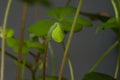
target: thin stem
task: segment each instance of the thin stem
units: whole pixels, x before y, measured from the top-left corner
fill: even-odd
[[[71,0],[68,0],[66,4],[66,7],[70,5]]]
[[[99,59],[93,66],[89,72],[93,72],[96,68],[108,55],[118,44],[120,42],[117,41],[105,52],[104,53]]]
[[[21,66],[22,54],[22,50],[24,38],[24,34],[26,21],[27,11],[28,8],[27,3],[24,3],[23,11],[22,22],[21,31],[20,36],[20,40],[18,52],[18,62],[16,76],[16,80],[20,80],[20,74]]]
[[[117,61],[116,68],[114,78],[117,79],[119,70],[120,63],[119,59],[120,55],[118,52]]]
[[[46,62],[48,49],[48,37],[46,37],[45,46],[44,56],[43,69],[43,80],[45,80],[46,74]]]
[[[25,78],[25,68],[26,60],[26,56],[23,60],[22,69],[22,80],[26,79]]]
[[[49,42],[49,49],[51,54],[52,62],[52,75],[55,75],[56,73],[56,61],[53,49],[52,48],[50,41]]]
[[[119,39],[118,51],[117,61],[115,73],[114,78],[117,79],[119,71],[120,63],[120,41]]]
[[[111,2],[113,6],[116,18],[116,19],[119,24],[119,12],[117,8],[117,6],[114,0],[111,0]]]
[[[59,74],[59,79],[57,80],[61,80],[62,79],[62,75],[64,67],[67,57],[68,53],[68,49],[69,49],[72,38],[75,26],[76,26],[77,19],[79,15],[82,5],[83,0],[79,0],[79,2],[75,16],[72,26],[68,40],[65,50],[64,55],[63,57],[61,66]]]
[[[74,80],[74,73],[71,60],[71,59],[69,55],[67,59],[68,61],[69,67],[71,76],[71,80]]]
[[[71,80],[74,80],[74,73],[72,64],[71,59],[68,53],[67,59],[69,66],[71,78]],[[62,44],[63,48],[65,51],[65,46],[63,41]]]
[[[3,31],[2,32],[3,34],[1,46],[2,46],[1,55],[1,67],[0,80],[4,80],[4,70],[5,56],[5,31],[6,29],[8,16],[12,2],[12,0],[9,0],[7,6],[4,18],[3,27]]]

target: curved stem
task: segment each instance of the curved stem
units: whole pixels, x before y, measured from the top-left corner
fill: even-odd
[[[49,49],[51,54],[52,62],[52,75],[54,76],[56,73],[56,61],[53,49],[52,48],[50,41],[49,42]]]
[[[22,54],[22,50],[24,38],[24,34],[26,21],[27,11],[28,8],[27,3],[24,3],[23,11],[22,22],[21,31],[20,36],[20,40],[18,52],[18,62],[16,76],[16,80],[20,80],[20,72],[21,66]]]
[[[116,18],[116,19],[119,24],[119,12],[117,8],[117,6],[114,0],[111,0],[111,2],[113,6]]]
[[[120,63],[120,39],[119,41],[118,52],[117,61],[115,73],[114,78],[117,79],[119,71]]]
[[[74,80],[74,73],[72,64],[71,59],[69,55],[69,53],[67,59],[69,66],[71,78],[71,80]],[[63,41],[62,44],[63,48],[65,51],[65,46]]]
[[[74,19],[70,33],[67,44],[65,50],[64,55],[62,61],[61,68],[60,66],[59,79],[57,80],[61,80],[62,79],[62,75],[64,67],[67,57],[68,53],[68,49],[69,49],[72,38],[75,26],[76,26],[77,19],[79,15],[82,5],[83,0],[79,0],[79,2],[76,13]]]
[[[12,2],[12,0],[9,0],[7,6],[4,18],[3,27],[3,32],[2,30],[3,36],[2,41],[1,45],[2,43],[1,47],[2,45],[1,54],[1,67],[0,80],[4,80],[4,70],[5,56],[5,28],[6,30],[8,16]]]
[[[102,55],[96,63],[96,65],[95,63],[89,72],[93,72],[96,68],[108,55],[118,44],[120,42],[116,41],[106,52]]]

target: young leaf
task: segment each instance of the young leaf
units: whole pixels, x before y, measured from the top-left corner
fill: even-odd
[[[46,80],[58,80],[58,77],[56,76],[46,76]],[[37,80],[43,80],[43,77],[41,75],[40,78],[39,76]],[[64,78],[62,78],[62,80],[67,80]]]
[[[65,37],[64,33],[61,28],[59,24],[57,24],[56,28],[53,30],[52,35],[53,40],[57,42],[62,42],[64,39],[64,35]]]
[[[74,32],[77,32],[83,29],[81,28],[84,26],[92,26],[92,23],[89,21],[82,18],[78,18],[76,24],[76,28],[75,26]],[[60,22],[61,24],[62,29],[66,32],[69,32],[71,29],[71,27],[73,23],[74,17],[70,17],[72,18],[67,18],[63,20]]]
[[[51,10],[47,13],[47,15],[52,17],[59,21],[62,21],[64,18],[69,16],[75,13],[76,9],[72,7],[58,7],[60,8],[56,8]]]
[[[97,72],[93,72],[86,74],[83,78],[82,80],[117,80],[112,77],[106,74]]]
[[[37,22],[31,25],[28,30],[30,34],[32,34],[30,33],[37,35],[35,36],[41,37],[46,36],[50,28],[54,23],[54,21],[50,20],[43,20],[38,22]]]

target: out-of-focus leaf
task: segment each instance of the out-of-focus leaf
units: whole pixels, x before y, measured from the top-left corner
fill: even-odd
[[[78,18],[76,24],[76,28],[75,26],[74,32],[77,32],[83,29],[81,28],[84,26],[92,26],[92,23],[89,21],[82,18]],[[63,20],[60,22],[61,24],[62,29],[66,32],[69,32],[71,29],[71,27],[73,23],[74,17],[70,17],[72,18],[67,18]]]
[[[113,78],[113,77],[103,73],[93,72],[89,72],[91,73],[86,74],[83,78],[82,80],[117,80]]]
[[[19,40],[15,38],[9,38],[5,41],[7,41],[7,45],[12,48],[14,52],[18,53],[19,44]],[[28,54],[29,49],[23,42],[22,53],[26,55],[27,54]]]
[[[46,76],[46,80],[58,80],[58,77],[56,76]],[[38,77],[37,80],[43,80],[43,77]],[[67,80],[64,78],[62,78],[62,80]]]
[[[58,7],[60,8],[56,8],[51,10],[47,13],[47,15],[52,17],[59,21],[61,21],[65,18],[75,13],[76,9],[72,7]]]
[[[34,42],[30,40],[26,40],[24,41],[26,45],[29,49],[33,49],[32,48],[37,50],[41,53],[45,52],[44,51],[44,45],[40,44],[41,43]]]
[[[31,25],[28,30],[29,32],[30,33],[35,34],[37,36],[41,37],[46,36],[50,28],[54,23],[54,21],[50,20],[44,20],[37,22]]]
[[[104,23],[99,27],[98,27],[96,32],[101,32],[103,30],[108,28],[113,29],[118,29],[119,26],[117,25],[119,25],[116,20],[115,18],[111,18],[105,23]]]
[[[48,0],[18,0],[26,3],[27,3],[31,5],[33,5],[37,3],[39,3],[45,6],[50,6],[51,4],[52,3]]]
[[[110,20],[110,16],[100,15],[102,14],[96,14],[84,12],[80,12],[80,14],[89,18],[92,20],[99,20],[103,22],[106,22],[109,18]]]
[[[5,38],[9,38],[13,37],[14,33],[14,30],[10,28],[9,28],[5,30]],[[0,37],[3,37],[2,31],[2,27],[0,27]]]

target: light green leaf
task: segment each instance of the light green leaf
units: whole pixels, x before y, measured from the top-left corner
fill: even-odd
[[[74,32],[78,32],[78,31],[82,30],[83,26],[92,26],[92,23],[89,21],[82,18],[78,18],[76,24],[76,28],[75,26]],[[66,32],[69,32],[71,29],[71,27],[73,23],[74,17],[70,17],[72,18],[67,18],[63,20],[60,22],[61,24],[62,29]]]
[[[63,41],[65,36],[64,33],[61,28],[59,24],[57,24],[56,28],[53,30],[52,35],[53,40],[57,42],[62,42]]]
[[[31,34],[31,33],[36,35],[37,36],[41,37],[46,36],[50,28],[54,23],[54,21],[50,20],[43,20],[38,22],[37,22],[31,25],[28,30],[30,34]]]
[[[86,74],[82,80],[117,80],[112,77],[106,74],[102,73],[95,72],[91,72],[91,73]]]
[[[65,18],[75,13],[76,9],[72,7],[58,7],[60,8],[56,8],[51,10],[47,13],[47,15],[52,17],[58,20],[59,21],[61,21]]]

